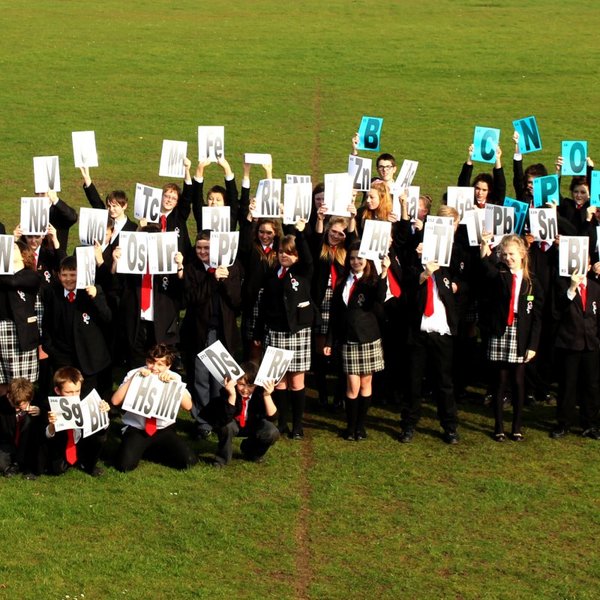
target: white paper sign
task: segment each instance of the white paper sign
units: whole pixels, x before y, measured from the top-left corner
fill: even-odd
[[[163,144],[162,149],[159,170],[159,176],[173,178],[183,178],[185,175],[184,161],[187,155],[187,142],[183,141],[163,140]]]
[[[311,183],[311,176],[309,175],[297,175],[287,174],[286,177],[286,183]]]
[[[49,216],[50,202],[48,197],[21,197],[20,226],[24,235],[46,235],[49,222]]]
[[[454,219],[450,217],[433,216],[429,215],[424,226],[424,230],[422,260],[422,265],[434,260],[441,266],[449,266],[451,258],[454,236]]]
[[[298,220],[303,219],[308,222],[311,213],[312,203],[312,187],[311,183],[284,183],[284,211],[283,224],[296,224]]]
[[[94,388],[81,402],[83,415],[84,415],[83,434],[84,439],[100,431],[109,427],[109,419],[108,412],[101,411],[100,406],[102,400],[97,392]]]
[[[559,275],[569,277],[576,271],[580,274],[587,273],[589,257],[589,238],[586,236],[567,236],[561,235],[559,242]]]
[[[126,395],[122,405],[123,410],[148,418],[153,417],[164,420],[169,423],[175,422],[186,388],[186,384],[179,381],[162,382],[156,375],[143,376],[136,374],[132,379]]]
[[[272,165],[272,158],[271,154],[257,153],[245,153],[244,158],[244,162],[248,164],[265,165]]]
[[[419,206],[420,190],[420,186],[409,186],[407,196],[407,209],[410,220],[414,222],[418,217]]]
[[[14,235],[6,235],[2,234],[0,237],[0,275],[14,274],[13,258],[14,248]]]
[[[529,208],[529,230],[535,241],[553,243],[558,233],[558,224],[557,220],[556,207],[551,208]]]
[[[76,247],[75,249],[77,264],[77,276],[76,289],[84,289],[89,286],[95,285],[96,265],[94,247],[90,246],[83,247]]]
[[[117,273],[130,274],[146,274],[148,255],[148,234],[144,232],[133,232],[121,231],[119,239],[119,247],[121,251],[121,255],[117,262]]]
[[[474,209],[465,211],[463,219],[464,223],[466,224],[469,241],[469,246],[480,246],[482,239],[482,235],[485,225],[485,211],[476,208]]]
[[[464,212],[475,209],[474,188],[470,186],[447,186],[447,205],[454,208],[458,211],[460,223],[464,223]]]
[[[72,138],[74,162],[76,168],[83,167],[98,167],[98,158],[94,131],[82,131],[80,132],[72,132]]]
[[[147,233],[148,239],[148,265],[150,274],[172,274],[177,272],[177,265],[175,261],[175,256],[178,251],[178,233],[172,230],[171,232]]]
[[[252,214],[253,217],[258,218],[266,217],[275,218],[281,218],[281,179],[264,179],[259,181],[256,196],[256,209]]]
[[[42,157],[33,157],[35,193],[45,193],[49,191],[54,191],[59,192],[61,189],[59,160],[59,156],[46,156]]]
[[[108,216],[108,210],[85,207],[81,207],[79,217],[79,240],[81,245],[89,246],[93,246],[95,241],[102,245],[105,241],[107,228]]]
[[[391,222],[387,221],[380,221],[369,219],[364,222],[364,227],[359,250],[359,256],[373,261],[380,264],[382,257],[388,254],[391,235]]]
[[[163,190],[162,189],[145,185],[146,184],[136,183],[134,202],[134,217],[139,220],[144,218],[149,222],[155,223],[159,222]]]
[[[209,160],[216,163],[218,159],[224,156],[224,126],[198,126],[198,141],[199,161]]]
[[[84,422],[84,417],[79,396],[50,396],[48,399],[50,405],[50,409],[56,416],[56,420],[54,424],[55,431],[58,432],[70,429],[76,429],[83,428]]]
[[[352,177],[353,183],[353,189],[361,191],[370,191],[371,185],[372,159],[359,157],[354,155],[349,155],[348,166],[348,174]]]
[[[510,207],[486,204],[484,211],[485,211],[485,230],[495,236],[499,236],[501,237],[514,231],[515,221],[514,208]]]
[[[211,374],[221,386],[224,386],[224,378],[236,381],[241,378],[244,374],[243,370],[223,345],[221,341],[218,340],[204,350],[200,352],[197,356]]]
[[[398,176],[393,186],[399,194],[400,194],[411,185],[417,170],[419,163],[418,161],[404,160]]]
[[[348,207],[352,202],[352,187],[353,181],[351,176],[347,173],[339,173],[337,174],[324,174],[324,181],[325,188],[324,193],[324,204],[327,208],[326,214],[342,216],[347,217],[351,216]]]
[[[202,229],[221,232],[227,232],[231,231],[230,206],[225,206],[212,207],[202,206]]]
[[[216,232],[212,231],[210,237],[210,254],[209,263],[211,267],[216,268],[223,265],[227,267],[232,266],[236,258],[239,245],[239,231],[231,232]]]
[[[255,380],[255,385],[263,386],[267,381],[275,381],[275,385],[281,380],[287,371],[294,355],[294,351],[281,349],[269,346],[266,350]]]

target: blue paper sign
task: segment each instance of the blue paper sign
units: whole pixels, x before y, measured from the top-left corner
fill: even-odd
[[[525,154],[541,150],[542,146],[540,135],[536,120],[534,116],[529,117],[513,121],[514,130],[519,133],[519,151],[521,154]]]
[[[600,171],[595,171],[595,170],[591,172],[591,178],[590,201],[590,206],[600,207]]]
[[[570,176],[585,176],[586,172],[587,148],[587,141],[562,141],[562,148],[561,155],[563,158],[563,164],[561,170],[561,175]]]
[[[558,175],[549,175],[551,176],[537,177],[533,180],[533,191],[534,207],[539,208],[550,202],[558,205],[560,201],[559,188],[559,180]]]
[[[363,116],[361,122],[358,132],[359,136],[359,142],[357,148],[359,150],[379,151],[380,145],[381,132],[383,123],[383,118]]]
[[[514,210],[515,221],[514,232],[520,235],[522,233],[525,222],[527,216],[528,208],[529,208],[528,204],[509,197],[505,197],[504,206],[508,207],[512,207]]]
[[[473,144],[474,148],[471,158],[474,161],[489,163],[495,163],[496,159],[496,153],[499,141],[500,131],[501,130],[487,127],[476,126],[474,132]]]

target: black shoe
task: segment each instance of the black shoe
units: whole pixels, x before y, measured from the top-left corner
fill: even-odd
[[[356,441],[355,431],[354,433],[354,431],[346,430],[345,430],[343,434],[343,436],[344,440],[349,441]]]
[[[560,439],[566,436],[568,432],[568,429],[560,427],[557,427],[550,432],[549,437],[552,439]]]
[[[226,466],[225,463],[215,460],[216,461],[212,462],[212,467],[216,468],[218,469],[223,468]]]
[[[293,431],[290,435],[290,439],[297,441],[303,440],[304,439],[304,435],[302,430],[294,432]]]
[[[494,441],[501,443],[504,442],[505,442],[506,438],[505,434],[503,433],[498,433],[494,434]]]
[[[9,478],[10,478],[18,474],[19,474],[20,470],[18,464],[14,464],[10,465],[3,473],[4,477]]]
[[[512,433],[511,436],[512,441],[517,442],[524,442],[524,438],[523,434],[519,433]]]
[[[458,444],[459,440],[459,436],[457,432],[454,430],[445,430],[443,436],[443,441],[448,444],[453,445]]]
[[[594,428],[588,428],[581,433],[581,436],[595,440],[600,440],[600,432],[598,429]]]
[[[363,427],[362,429],[356,431],[355,433],[355,437],[356,441],[366,440],[368,436],[366,431]]]
[[[23,474],[23,479],[31,481],[37,480],[39,476],[33,473],[29,472]]]
[[[409,427],[403,430],[399,437],[399,441],[402,443],[410,443],[412,440],[414,436],[414,429]]]
[[[203,440],[209,440],[212,434],[212,430],[210,429],[202,428],[198,428],[196,431],[196,439],[200,441]]]
[[[105,470],[100,467],[95,467],[89,474],[90,476],[95,478],[103,476]]]

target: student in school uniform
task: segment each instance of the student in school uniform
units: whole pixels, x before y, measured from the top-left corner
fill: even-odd
[[[182,438],[177,435],[175,424],[160,418],[147,419],[139,415],[126,411],[122,419],[124,427],[122,440],[115,463],[117,469],[124,472],[134,470],[138,466],[141,459],[145,457],[177,469],[186,469],[197,463],[197,458]],[[181,376],[170,370],[176,355],[167,345],[159,344],[148,350],[145,366],[131,370],[126,375],[122,383],[112,397],[112,406],[120,406],[123,402],[133,378],[157,375],[162,382],[181,381]],[[191,411],[193,402],[187,389],[180,405],[184,410]]]
[[[279,428],[282,433],[288,430],[288,403],[292,406],[292,428],[290,436],[295,440],[302,440],[304,436],[302,422],[305,405],[305,372],[310,369],[311,357],[311,330],[317,314],[310,292],[313,269],[312,257],[304,235],[305,221],[299,220],[295,228],[296,235],[287,235],[282,239],[277,252],[277,264],[266,277],[254,334],[256,344],[264,343],[264,347],[270,346],[293,351],[294,356],[287,373],[277,385],[273,393],[273,397],[279,413]]]
[[[210,434],[211,426],[201,417],[201,412],[211,399],[220,393],[220,388],[208,370],[196,355],[218,340],[222,342],[226,349],[234,355],[241,341],[236,319],[241,307],[241,292],[243,273],[240,263],[236,260],[230,267],[220,266],[216,268],[210,267],[210,230],[205,230],[198,233],[195,245],[195,257],[187,262],[184,268],[184,305],[186,310],[181,329],[181,347],[184,354],[188,388],[190,389],[194,406],[192,412],[196,422],[198,436],[204,440]]]
[[[117,247],[113,253],[112,271],[115,276],[115,286],[120,292],[120,313],[117,317],[117,326],[123,328],[127,345],[126,365],[130,368],[143,362],[149,349],[158,343],[174,346],[180,342],[180,312],[183,298],[184,256],[182,252],[177,252],[174,259],[177,265],[177,272],[169,275],[145,274],[116,274],[117,263],[123,251],[122,247]],[[141,229],[147,232],[159,232],[160,228],[154,224],[149,224]]]
[[[579,423],[582,429],[581,436],[599,440],[600,436],[598,413],[600,405],[600,381],[599,377],[600,353],[600,284],[585,274],[574,272],[569,280],[561,277],[557,284],[557,293],[556,306],[558,321],[555,344],[557,356],[556,364],[559,370],[559,390],[556,409],[557,425],[550,433],[551,439],[559,439],[568,434],[576,419],[576,406],[579,405]]]
[[[277,419],[277,409],[272,398],[275,382],[266,382],[262,387],[254,384],[258,369],[254,362],[245,362],[240,365],[245,374],[237,381],[226,379],[220,397],[214,400],[214,427],[219,439],[218,447],[213,465],[219,467],[229,464],[233,454],[233,438],[244,437],[240,449],[245,459],[254,462],[261,462],[269,449],[281,436],[275,423]]]
[[[384,369],[383,350],[377,312],[381,313],[387,290],[387,272],[390,262],[389,257],[384,256],[381,265],[381,274],[378,275],[373,263],[359,256],[360,242],[355,242],[349,247],[346,259],[344,275],[339,279],[332,299],[330,320],[324,352],[329,357],[335,344],[341,345],[343,368],[346,378],[346,411],[347,421],[344,439],[358,441],[366,438],[365,422],[372,398],[372,374]]]
[[[24,378],[15,378],[9,382],[7,395],[0,397],[0,474],[10,477],[22,472],[26,479],[35,479],[43,472],[44,456],[43,439],[44,419],[41,415],[40,407],[36,403],[34,397],[34,383]]]
[[[504,236],[498,247],[500,262],[495,263],[488,242],[491,236],[485,232],[482,237],[481,252],[483,275],[489,282],[488,310],[481,315],[482,325],[489,334],[487,357],[496,373],[496,383],[493,404],[495,422],[494,440],[501,443],[506,439],[503,423],[503,400],[512,383],[513,417],[511,439],[518,442],[523,441],[522,424],[522,415],[525,396],[525,365],[535,357],[539,343],[542,321],[543,293],[537,280],[529,270],[527,247],[522,238],[514,234]]]
[[[96,285],[89,286],[84,290],[77,290],[77,262],[75,256],[67,256],[61,263],[58,274],[58,281],[44,290],[43,298],[44,306],[44,315],[42,325],[42,348],[48,355],[52,366],[55,370],[69,365],[78,368],[86,379],[83,388],[84,396],[96,387],[102,396],[108,393],[109,389],[101,390],[98,383],[100,374],[111,365],[111,357],[104,333],[104,329],[112,325],[112,315],[101,287]]]
[[[39,371],[38,350],[39,336],[38,319],[35,307],[36,297],[40,287],[40,281],[34,269],[34,258],[31,250],[24,241],[18,240],[14,243],[13,254],[13,275],[0,275],[0,396],[5,395],[10,381],[15,378],[22,377],[33,382],[37,382]]]
[[[501,161],[502,152],[499,146],[497,147],[496,158],[492,174],[488,173],[478,173],[471,184],[471,178],[473,171],[473,165],[472,154],[475,147],[471,144],[468,150],[468,157],[459,175],[457,185],[463,187],[473,186],[474,192],[475,205],[479,208],[484,208],[486,204],[495,204],[502,205],[506,194],[506,180]]]
[[[93,477],[99,477],[104,473],[103,469],[97,466],[100,455],[107,438],[107,430],[100,430],[89,436],[84,438],[82,429],[70,429],[57,432],[54,427],[58,416],[51,410],[48,414],[48,424],[46,428],[46,434],[48,450],[48,460],[47,469],[49,474],[56,475],[64,474],[70,467],[77,467]],[[82,399],[87,395],[81,390],[84,379],[79,369],[69,366],[58,368],[54,375],[54,394],[58,396],[78,396]],[[100,400],[100,411],[107,412],[111,409],[106,401]]]
[[[409,377],[408,391],[401,405],[401,443],[411,443],[421,414],[422,380],[427,371],[429,376],[433,397],[437,405],[437,415],[443,431],[442,440],[448,444],[456,444],[460,441],[457,430],[458,420],[453,378],[453,357],[455,340],[458,330],[461,299],[467,292],[467,284],[451,261],[451,267],[442,267],[435,260],[421,265],[421,247],[419,244],[410,261],[408,256],[405,271],[405,287],[409,296],[408,305],[409,331],[408,335]],[[454,215],[456,228],[459,215],[451,207],[441,207],[446,216]],[[453,256],[459,248],[453,248]]]

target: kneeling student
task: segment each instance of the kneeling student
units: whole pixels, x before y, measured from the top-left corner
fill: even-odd
[[[70,429],[57,432],[54,427],[58,416],[51,410],[48,414],[48,425],[46,429],[46,436],[48,440],[48,473],[55,475],[63,474],[69,467],[78,465],[80,469],[94,477],[101,476],[104,470],[96,466],[103,446],[107,438],[107,430],[101,430],[89,436],[84,438],[82,429]],[[53,379],[54,391],[57,396],[80,396],[84,378],[80,371],[73,367],[68,366],[59,368],[55,373]],[[108,412],[110,407],[103,399],[100,404],[101,412]]]
[[[226,379],[224,388],[215,408],[215,430],[218,435],[218,448],[213,465],[219,467],[226,465],[231,461],[233,448],[233,437],[246,437],[241,443],[240,448],[245,459],[260,462],[268,450],[280,437],[279,431],[275,423],[277,416],[277,410],[271,396],[275,383],[269,380],[263,387],[255,386],[254,381],[258,371],[254,362],[245,362],[240,365],[245,374],[237,381]]]
[[[197,459],[193,452],[177,434],[174,422],[159,418],[147,418],[126,410],[122,420],[124,425],[122,442],[116,460],[116,468],[123,472],[134,470],[144,456],[178,469],[185,469],[195,464]],[[181,381],[181,377],[170,369],[176,355],[167,345],[157,344],[148,351],[145,366],[128,372],[123,382],[113,395],[111,401],[114,406],[119,406],[123,403],[134,377],[145,377],[155,374],[162,382]],[[186,389],[180,406],[189,412],[192,408],[192,401],[189,393]]]

